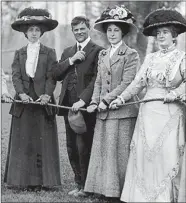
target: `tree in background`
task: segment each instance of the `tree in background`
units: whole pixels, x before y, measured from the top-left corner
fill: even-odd
[[[90,1],[86,1],[82,2],[78,2],[82,5],[79,6],[84,9],[84,14],[90,19],[92,26],[95,21],[108,6],[110,7],[114,5],[125,5],[133,14],[136,20],[136,25],[139,29],[138,35],[128,35],[125,40],[127,44],[131,47],[135,48],[138,52],[143,63],[144,56],[148,53],[155,51],[156,49],[154,38],[150,38],[146,37],[142,34],[143,26],[144,19],[147,14],[154,10],[158,8],[166,7],[179,8],[181,1],[140,1],[104,1],[100,2]],[[25,2],[7,1],[3,1],[2,4],[2,49],[3,47],[2,61],[3,67],[6,72],[10,72],[11,68],[10,68],[15,50],[23,46],[26,42],[18,32],[12,30],[10,25],[15,19],[20,11],[24,8],[32,5],[32,1]],[[47,32],[42,36],[41,41],[48,46],[55,48],[58,53],[58,60],[63,50],[74,43],[74,38],[71,29],[70,23],[69,23],[74,16],[73,13],[77,13],[77,7],[75,6],[77,2],[51,2],[47,1],[42,4],[43,7],[53,11],[53,18],[60,21],[61,15],[59,15],[60,9],[57,7],[66,7],[62,14],[63,18],[64,24],[60,24],[55,30],[48,33]],[[100,45],[106,48],[108,44],[105,36],[101,33],[92,29],[91,30],[90,35],[95,42]],[[13,52],[9,52],[6,50],[12,50]],[[70,17],[69,13],[72,13]]]
[[[155,43],[154,38],[150,38],[146,37],[142,34],[143,27],[143,23],[146,16],[152,11],[156,9],[164,7],[167,8],[171,7],[172,8],[178,8],[179,10],[180,2],[182,1],[114,1],[94,2],[87,2],[86,0],[85,4],[86,12],[86,16],[95,21],[98,16],[100,16],[101,12],[109,6],[110,7],[114,6],[115,5],[125,5],[133,14],[136,20],[136,26],[138,27],[139,31],[137,35],[130,35],[126,36],[125,42],[131,47],[135,48],[138,52],[143,62],[143,60],[145,55],[154,51],[157,50],[156,44]],[[98,38],[100,38],[99,34],[96,33],[94,37],[98,40]],[[105,38],[101,37],[101,41]]]
[[[3,45],[6,44],[6,45],[9,44],[13,34],[13,30],[11,29],[10,22],[12,22],[16,19],[19,12],[27,6],[30,5],[31,2],[28,1],[23,3],[21,2],[7,1],[3,1],[2,4],[2,31]]]

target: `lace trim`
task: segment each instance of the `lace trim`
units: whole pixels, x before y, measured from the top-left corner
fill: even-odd
[[[179,169],[179,163],[177,163],[174,167],[160,183],[158,186],[153,186],[147,185],[146,187],[145,182],[141,174],[139,173],[137,173],[136,178],[136,184],[139,188],[141,192],[148,201],[153,201],[157,199],[157,198],[165,189],[170,184],[171,180],[175,178],[178,173]]]
[[[182,145],[180,146],[179,147],[179,155],[182,156],[184,155],[184,147],[186,146]]]
[[[178,59],[180,55],[180,52],[178,51],[174,52],[173,53],[169,58],[166,69],[165,74],[168,78],[169,77],[171,73],[174,66],[175,66]]]
[[[145,134],[144,125],[142,117],[141,108],[139,114],[140,117],[139,121],[140,121],[139,125],[141,126],[140,130],[141,138],[142,136],[142,141],[144,146],[145,154],[146,158],[150,161],[152,161],[159,152],[162,147],[164,138],[168,134],[164,132],[166,132],[170,133],[174,127],[173,123],[178,120],[178,118],[180,114],[180,110],[178,109],[175,113],[169,120],[166,124],[162,131],[156,140],[154,145],[152,149],[148,146],[147,141]]]
[[[134,158],[135,167],[137,172],[135,177],[131,180],[128,181],[126,180],[125,184],[129,186],[131,189],[132,185],[136,184],[145,198],[148,202],[152,202],[156,200],[159,195],[168,187],[171,181],[175,178],[178,173],[179,169],[179,163],[178,161],[175,165],[160,183],[161,184],[151,186],[145,184],[145,181],[141,174],[137,171],[137,163],[136,158],[137,160],[136,154],[136,150],[135,143],[136,142],[132,141],[130,147],[131,153],[133,154]]]
[[[158,81],[154,80],[152,77],[152,71],[155,66],[154,60],[158,57],[158,52],[150,57],[148,71],[147,69],[146,76],[148,79],[148,86],[155,87],[163,87],[167,86],[168,87],[169,85],[168,80],[169,82],[170,75],[172,72],[172,71],[178,60],[182,55],[182,53],[180,51],[176,50],[177,51],[173,51],[173,52],[168,58],[165,71],[162,71],[158,72],[157,70],[156,76]],[[159,83],[161,84],[158,84]]]

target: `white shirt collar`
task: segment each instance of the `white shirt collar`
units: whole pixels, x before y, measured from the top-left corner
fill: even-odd
[[[40,46],[40,41],[38,40],[37,42],[33,43],[29,42],[28,45],[29,48],[36,48]]]
[[[27,48],[27,57],[25,66],[27,75],[32,78],[34,78],[35,75],[38,62],[39,54],[40,47],[40,43],[38,39],[38,41],[34,43],[30,43],[29,41]]]
[[[86,46],[91,39],[89,36],[85,41],[81,42],[82,43],[77,42],[77,48],[80,44],[81,47],[81,50]]]
[[[115,44],[111,44],[111,48],[116,50],[117,49],[121,46],[123,41],[121,40],[119,43]]]

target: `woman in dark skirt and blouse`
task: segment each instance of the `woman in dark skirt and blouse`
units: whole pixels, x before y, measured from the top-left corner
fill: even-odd
[[[20,100],[24,103],[13,103],[10,110],[12,117],[9,145],[5,174],[5,182],[9,186],[17,186],[22,188],[37,189],[43,187],[51,187],[61,185],[60,177],[59,154],[57,128],[55,114],[55,110],[46,104],[50,102],[55,103],[53,93],[56,84],[49,76],[53,64],[56,60],[56,55],[55,50],[42,45],[39,40],[44,32],[52,30],[57,27],[58,23],[56,20],[52,20],[50,14],[47,10],[41,9],[25,8],[19,15],[17,20],[12,24],[12,28],[17,31],[23,32],[28,40],[28,45],[16,51],[12,67],[12,79],[16,94],[15,98]],[[29,104],[30,101],[40,101],[42,105]]]

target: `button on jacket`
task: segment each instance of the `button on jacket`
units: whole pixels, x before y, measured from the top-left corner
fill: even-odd
[[[66,48],[63,53],[59,62],[53,70],[53,78],[58,81],[62,81],[62,85],[60,97],[59,101],[59,105],[65,105],[65,98],[67,91],[69,88],[69,83],[71,83],[74,81],[69,81],[72,79],[71,75],[75,68],[76,69],[77,79],[77,81],[76,88],[78,99],[81,99],[88,105],[90,102],[93,91],[94,83],[96,78],[97,70],[97,60],[99,52],[103,48],[93,43],[91,39],[83,49],[84,52],[85,50],[86,56],[85,54],[86,59],[80,63],[72,65],[70,65],[69,60],[69,58],[73,56],[76,53],[77,49],[77,44],[71,47]],[[66,114],[68,110],[60,109],[58,113],[58,115],[62,116]]]
[[[35,76],[33,79],[34,87],[36,93],[38,97],[42,95],[42,94],[46,94],[52,97],[53,103],[55,103],[53,95],[54,88],[55,90],[56,82],[49,76],[52,66],[52,64],[57,60],[55,50],[40,44],[40,48],[37,66]],[[20,99],[18,95],[21,93],[25,93],[28,94],[29,89],[30,79],[26,72],[25,66],[27,57],[27,46],[26,46],[16,51],[15,54],[14,60],[12,66],[12,79],[16,93],[16,99]],[[14,115],[19,117],[24,108],[25,105],[17,103],[16,103],[14,104],[13,104],[10,110],[10,114]],[[53,109],[54,111],[53,107],[46,106],[45,108],[48,114],[50,115],[54,114]]]
[[[129,47],[123,42],[121,46],[114,53],[110,59],[110,48],[106,50],[102,50],[99,55],[98,68],[98,72],[94,87],[94,90],[92,98],[91,103],[95,103],[99,104],[103,99],[109,104],[120,95],[133,80],[140,65],[140,61],[138,53],[133,49]],[[138,113],[138,109],[137,106],[132,105],[130,106],[122,107],[117,110],[110,110],[105,112],[101,112],[97,113],[97,117],[103,119],[136,117]],[[134,101],[134,98],[129,101],[129,102]]]

